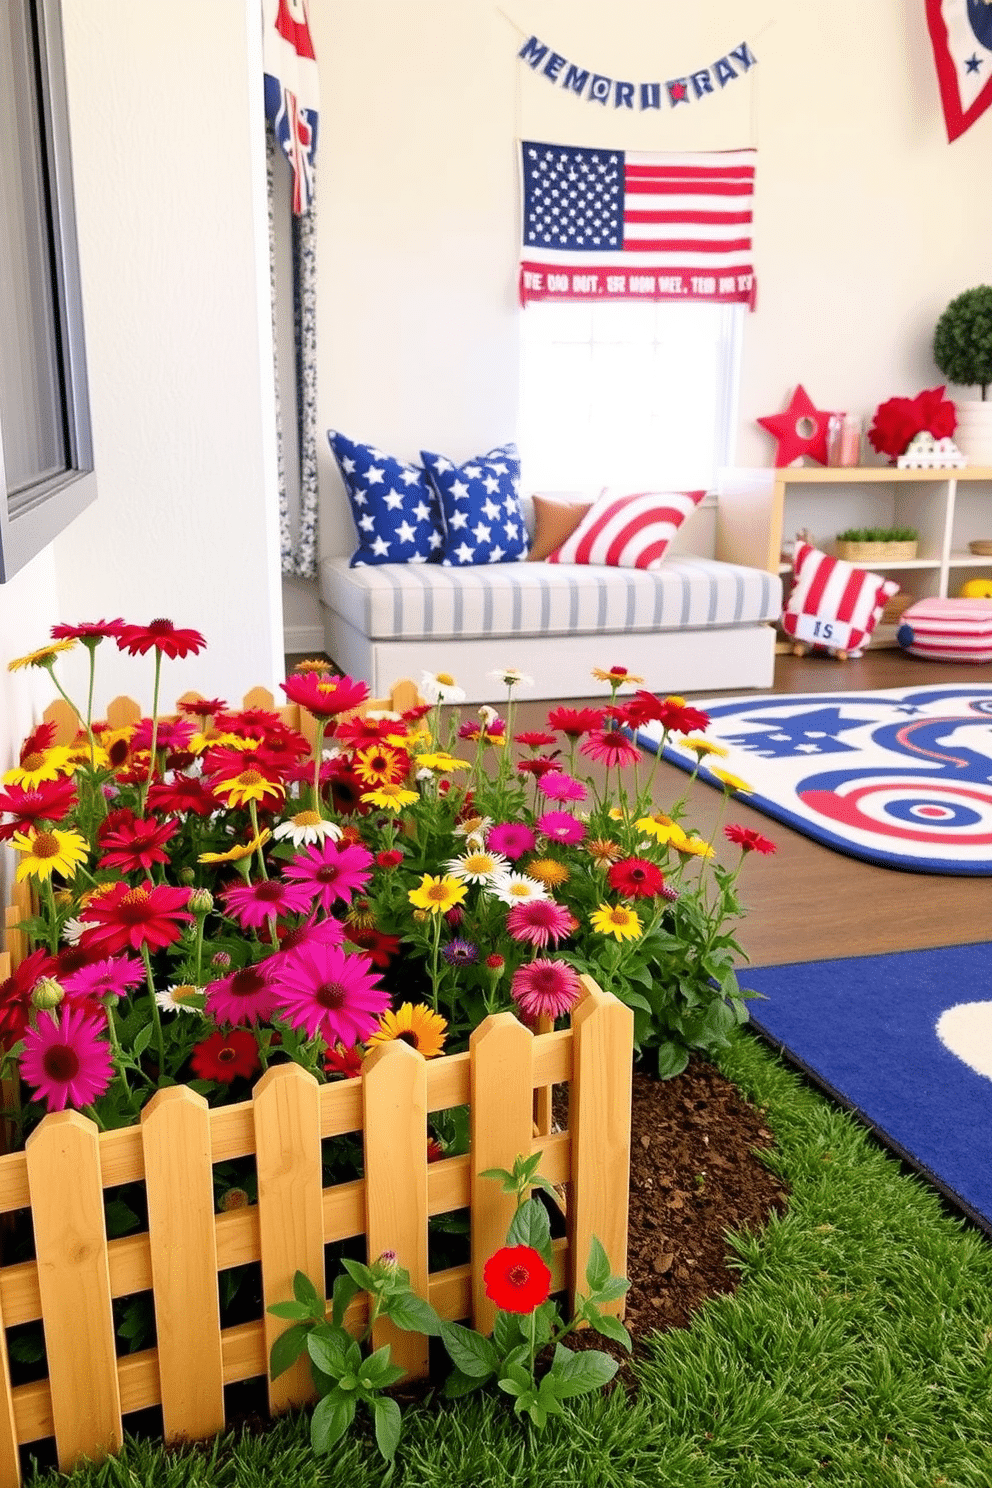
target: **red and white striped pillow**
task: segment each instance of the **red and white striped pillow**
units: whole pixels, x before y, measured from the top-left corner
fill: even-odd
[[[900,588],[896,582],[826,554],[806,543],[798,543],[793,562],[794,584],[786,602],[782,617],[782,626],[786,633],[798,640],[833,651],[855,651],[868,644],[886,602]]]
[[[982,663],[992,661],[992,599],[942,598],[932,597],[917,601],[903,613],[897,636],[898,643],[911,654],[928,660]]]
[[[701,501],[706,492],[700,490],[687,492],[656,492],[622,495],[604,493],[592,506],[572,535],[546,558],[546,562],[646,569],[658,569],[667,548],[681,525]]]

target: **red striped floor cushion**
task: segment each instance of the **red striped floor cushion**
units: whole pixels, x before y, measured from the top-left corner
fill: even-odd
[[[621,495],[605,493],[595,502],[571,536],[546,558],[548,563],[595,565],[650,570],[657,569],[673,537],[704,496],[705,491],[655,492]]]
[[[793,562],[794,583],[785,605],[781,623],[786,633],[798,640],[831,651],[851,651],[863,649],[869,642],[887,600],[898,591],[898,583],[826,554],[806,543],[797,543]]]
[[[982,663],[992,661],[992,599],[926,598],[910,606],[902,615],[897,637],[899,644],[910,653],[927,660]]]

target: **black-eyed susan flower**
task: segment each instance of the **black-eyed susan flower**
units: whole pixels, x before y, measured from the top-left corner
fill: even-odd
[[[643,927],[639,916],[636,912],[624,905],[612,906],[604,902],[590,915],[590,922],[596,931],[605,935],[612,935],[619,941],[639,939],[643,933]]]
[[[443,1017],[424,1004],[412,1004],[405,1001],[396,1011],[388,1010],[381,1014],[378,1025],[366,1042],[369,1048],[395,1040],[400,1040],[409,1044],[427,1059],[441,1054],[445,1042],[447,1023]]]

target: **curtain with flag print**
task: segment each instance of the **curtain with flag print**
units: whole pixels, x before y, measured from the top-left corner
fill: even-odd
[[[318,71],[305,0],[262,0],[265,111],[269,126],[268,167],[270,267],[274,347],[276,339],[277,293],[275,262],[276,223],[274,201],[274,172],[281,152],[292,171],[292,248],[295,360],[295,396],[299,442],[299,529],[295,544],[283,451],[280,367],[276,356],[276,398],[281,558],[282,573],[307,578],[316,578],[318,519],[316,371],[316,233],[315,166],[319,105]]]
[[[522,141],[521,146],[522,216],[520,302],[634,299],[704,301],[755,304],[755,280],[751,252],[755,151],[647,153]]]

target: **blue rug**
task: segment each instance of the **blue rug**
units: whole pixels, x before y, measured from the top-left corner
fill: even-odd
[[[992,942],[936,949],[750,969],[740,972],[741,985],[759,992],[768,1000],[750,1002],[751,1021],[757,1030],[828,1092],[859,1115],[891,1149],[906,1160],[972,1220],[992,1235]]]
[[[885,867],[933,873],[978,876],[992,874],[992,686],[932,686],[859,693],[766,695],[692,702],[711,716],[703,738],[721,747],[721,755],[705,757],[698,778],[723,789],[709,767],[724,768],[754,789],[740,798],[769,816],[834,849]],[[688,771],[697,768],[697,757],[676,734],[666,742],[662,757]],[[654,723],[636,734],[639,744],[656,752],[661,738],[660,726]]]

